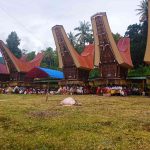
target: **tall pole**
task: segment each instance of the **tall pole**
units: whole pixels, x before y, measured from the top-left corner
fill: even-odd
[[[48,90],[46,94],[46,103],[48,101],[49,91],[49,81],[48,79],[48,84],[47,82],[48,86],[47,84]]]

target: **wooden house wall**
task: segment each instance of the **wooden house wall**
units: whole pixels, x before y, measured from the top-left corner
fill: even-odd
[[[65,79],[69,79],[72,80],[70,79],[77,80],[84,80],[82,81],[86,80],[87,82],[89,75],[89,71],[84,70],[86,69],[81,69],[77,68],[71,55],[67,45],[65,41],[62,33],[60,28],[56,28],[55,30],[58,42],[59,48],[60,46],[60,51],[62,59],[63,64],[63,68],[62,68],[64,73]]]
[[[7,66],[8,66],[9,72],[12,73],[17,72],[17,70],[13,62],[6,52],[4,48],[0,45],[0,52],[2,53],[2,57],[3,56]]]
[[[114,55],[112,48],[110,44],[106,30],[102,19],[101,16],[99,16],[95,19],[96,23],[98,36],[99,42],[100,58],[99,68],[101,73],[101,77],[104,78],[125,78],[127,74],[127,72],[128,70],[120,66],[117,61]]]
[[[9,81],[10,77],[8,74],[0,74],[0,81],[5,82],[5,81]]]

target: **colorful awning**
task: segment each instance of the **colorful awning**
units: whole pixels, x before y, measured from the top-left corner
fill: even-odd
[[[49,78],[60,79],[64,79],[64,75],[63,72],[56,70],[54,70],[46,68],[38,67],[36,67],[31,70],[26,74],[26,78],[32,78],[30,79],[39,78]]]

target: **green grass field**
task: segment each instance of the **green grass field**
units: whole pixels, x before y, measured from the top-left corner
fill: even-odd
[[[60,106],[60,101],[68,96],[49,96],[48,102],[45,102],[45,96],[29,95],[0,95],[0,149],[5,150],[23,150],[21,149],[30,150],[47,150],[51,149],[68,150],[138,150],[150,150],[150,98],[138,97],[111,97],[91,96],[93,95],[85,96],[72,96],[82,104],[82,106],[78,106],[68,107]]]

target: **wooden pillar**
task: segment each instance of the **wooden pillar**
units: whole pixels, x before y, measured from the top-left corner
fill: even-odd
[[[142,85],[142,89],[144,92],[145,84],[145,80],[143,78]]]

